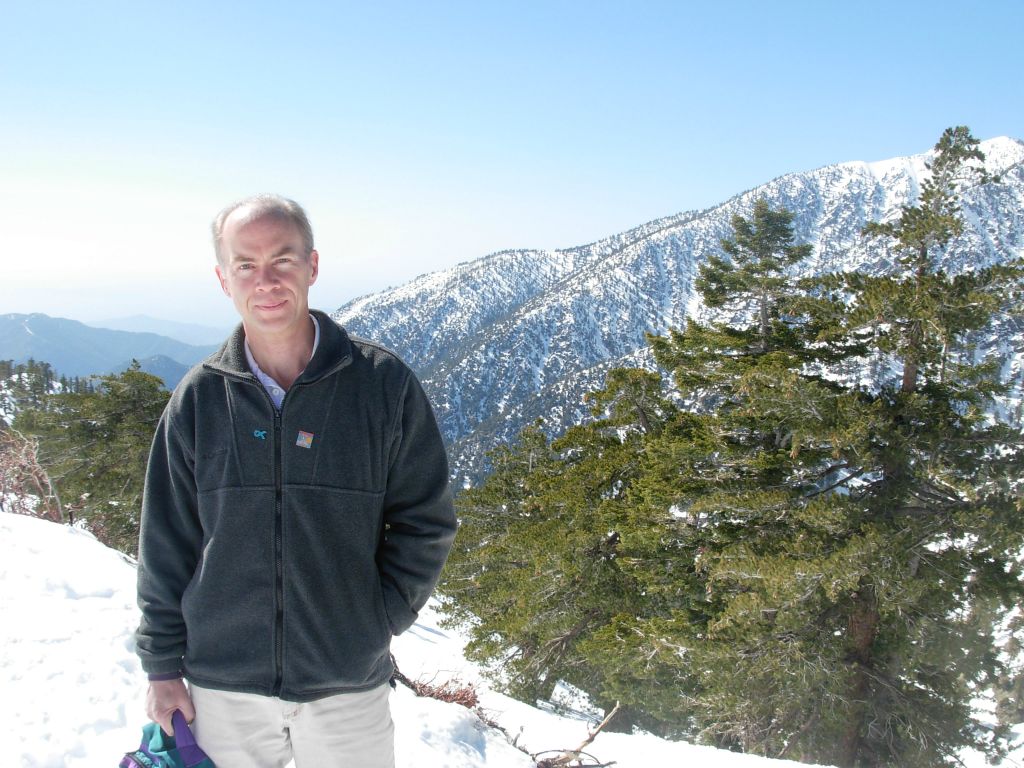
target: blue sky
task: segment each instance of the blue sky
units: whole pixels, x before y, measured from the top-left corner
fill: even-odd
[[[214,324],[230,323],[234,312],[214,280],[207,223],[225,203],[255,191],[277,191],[301,201],[311,213],[321,256],[321,275],[312,303],[329,310],[356,296],[507,247],[557,248],[586,243],[667,214],[707,207],[786,172],[849,160],[876,160],[928,150],[947,125],[968,124],[977,137],[1024,136],[1019,30],[1024,26],[1024,2],[723,2],[351,3],[47,2],[34,3],[3,2],[0,54],[0,312],[43,312],[86,320],[140,313]]]

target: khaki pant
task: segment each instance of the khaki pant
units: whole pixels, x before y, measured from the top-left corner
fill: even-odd
[[[283,768],[294,758],[295,768],[394,768],[394,730],[389,707],[390,686],[385,684],[370,691],[340,694],[306,703],[289,702],[273,697],[208,689],[193,685],[189,689],[197,713],[192,729],[198,743],[218,768]]]

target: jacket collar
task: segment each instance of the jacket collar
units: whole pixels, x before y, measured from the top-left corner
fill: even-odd
[[[320,326],[320,341],[312,358],[296,382],[310,382],[318,380],[350,362],[352,358],[352,343],[346,331],[323,312],[311,309],[310,313],[315,316]],[[223,375],[256,381],[256,377],[249,368],[246,357],[244,343],[245,336],[243,326],[240,322],[220,349],[204,361],[203,367]]]

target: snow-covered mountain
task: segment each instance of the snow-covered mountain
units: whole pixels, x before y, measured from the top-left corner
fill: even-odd
[[[758,196],[794,211],[796,237],[815,246],[805,271],[814,273],[841,269],[880,270],[891,258],[881,240],[869,241],[860,234],[864,224],[897,216],[901,205],[915,201],[926,173],[928,153],[878,162],[849,162],[783,176],[707,210],[670,216],[586,246],[554,251],[509,250],[420,277],[403,286],[348,302],[333,315],[354,333],[380,341],[397,351],[418,371],[432,397],[457,471],[471,477],[479,471],[483,452],[541,416],[554,431],[589,417],[582,396],[602,383],[606,371],[618,365],[651,365],[644,334],[681,326],[687,315],[702,311],[692,286],[699,263],[720,250],[720,239],[730,235],[732,215],[749,216]],[[1024,255],[1024,142],[1007,137],[982,142],[990,172],[1002,174],[1001,182],[968,191],[963,208],[967,229],[944,256],[946,269],[955,273],[970,264],[989,263]],[[1004,417],[1020,419],[1020,392],[1024,384],[1024,330],[1017,321],[1008,318],[982,346],[1006,355],[1005,377],[1017,383],[1017,392],[1002,408]]]

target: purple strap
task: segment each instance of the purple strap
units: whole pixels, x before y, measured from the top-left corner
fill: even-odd
[[[176,746],[186,768],[193,768],[209,758],[198,745],[183,715],[180,710],[175,710],[172,716],[172,726],[174,730],[174,737]]]

